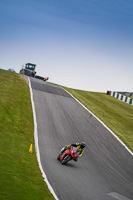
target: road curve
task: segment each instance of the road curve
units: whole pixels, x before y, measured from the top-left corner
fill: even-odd
[[[37,119],[38,135],[38,140],[42,167],[49,181],[57,196],[61,200],[109,200],[133,200],[133,157],[100,122],[96,119],[67,93],[59,87],[33,78],[30,78]],[[87,146],[82,157],[77,162],[71,161],[66,166],[62,166],[56,158],[63,145],[81,141],[85,141]]]

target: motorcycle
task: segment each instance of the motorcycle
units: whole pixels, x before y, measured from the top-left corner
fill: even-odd
[[[70,161],[71,160],[77,161],[78,158],[80,153],[79,149],[76,147],[72,147],[68,148],[67,150],[65,150],[63,154],[60,153],[57,158],[61,163],[63,165]]]

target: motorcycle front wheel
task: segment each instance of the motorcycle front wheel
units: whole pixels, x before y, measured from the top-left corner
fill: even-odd
[[[60,160],[60,153],[57,157],[57,160]]]
[[[64,165],[65,164],[72,159],[70,155],[66,155],[62,161],[61,164]]]

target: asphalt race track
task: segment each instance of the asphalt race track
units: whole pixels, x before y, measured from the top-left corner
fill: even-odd
[[[133,157],[106,128],[66,92],[61,88],[45,82],[30,77],[37,119],[38,135],[39,148],[40,152],[41,162],[43,169],[49,181],[57,196],[61,200],[127,200],[133,200]],[[61,165],[57,158],[61,148],[66,144],[68,144],[85,141],[87,146],[82,157],[76,162],[72,161],[65,165]]]

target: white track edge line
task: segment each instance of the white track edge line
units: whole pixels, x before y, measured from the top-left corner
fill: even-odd
[[[34,126],[34,130],[35,146],[37,158],[39,165],[40,171],[41,169],[42,176],[48,187],[48,188],[52,194],[54,196],[55,200],[59,200],[52,187],[50,184],[44,171],[41,164],[40,153],[38,143],[38,138],[37,123],[36,116],[35,107],[33,99],[33,94],[31,86],[31,83],[29,77],[28,77],[30,92],[32,107],[33,112]]]
[[[91,114],[106,128],[118,141],[122,144],[129,153],[133,156],[133,152],[124,144],[116,134],[112,131],[110,130],[112,129],[110,129],[97,117],[87,108],[78,100],[70,93],[68,91],[61,87],[63,89],[74,99],[83,107]]]

